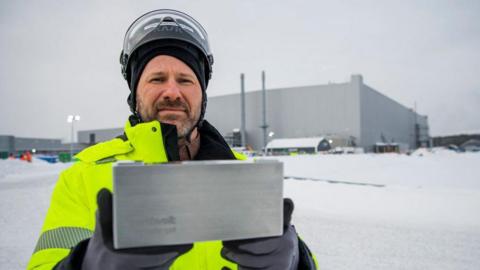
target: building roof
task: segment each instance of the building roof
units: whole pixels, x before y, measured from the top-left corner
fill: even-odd
[[[461,147],[476,146],[480,146],[480,140],[475,139],[471,139],[467,141],[462,144]]]
[[[377,142],[376,141],[375,146],[395,146],[399,145],[398,143],[394,142],[387,143],[383,142]]]
[[[322,141],[326,138],[323,137],[310,137],[306,138],[290,138],[274,139],[267,144],[267,149],[284,148],[311,148],[309,147],[317,148],[321,141]]]

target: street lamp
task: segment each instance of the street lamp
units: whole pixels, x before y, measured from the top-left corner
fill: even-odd
[[[270,131],[268,134],[268,141],[267,144],[268,144],[269,141],[270,143],[270,141],[275,134],[273,131]],[[268,146],[266,145],[265,144],[264,155],[265,156],[266,156],[268,151],[266,146]]]
[[[76,121],[80,121],[80,116],[78,115],[68,115],[67,120],[68,123],[71,123],[71,134],[70,151],[70,157],[72,161],[73,159],[73,152],[74,134],[74,122]]]

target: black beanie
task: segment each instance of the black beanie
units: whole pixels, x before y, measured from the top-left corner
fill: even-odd
[[[138,48],[131,57],[127,78],[128,85],[131,91],[128,97],[128,103],[133,113],[136,114],[136,92],[139,80],[144,69],[150,60],[159,55],[166,55],[174,57],[180,60],[192,69],[200,83],[202,94],[202,102],[201,121],[205,112],[206,102],[206,90],[208,83],[209,75],[205,69],[205,64],[206,62],[203,56],[197,48],[187,43],[176,40],[164,40],[145,44]]]

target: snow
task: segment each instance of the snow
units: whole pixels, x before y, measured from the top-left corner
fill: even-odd
[[[430,151],[422,149],[415,151],[411,156],[396,154],[326,155],[315,155],[298,157],[279,157],[285,163],[285,174],[290,176],[315,180],[286,180],[285,195],[292,198],[296,204],[294,219],[297,229],[317,256],[322,269],[480,269],[480,153],[458,153],[441,149]],[[324,180],[337,180],[351,184],[331,184]],[[385,186],[379,187],[358,184],[370,183]]]
[[[68,166],[67,164],[51,164],[35,158],[32,163],[18,160],[0,160],[0,269],[25,269],[31,254],[38,238],[49,203],[50,195],[58,175],[60,171]]]
[[[293,221],[298,232],[316,255],[322,270],[335,269],[480,269],[480,153],[460,153],[439,149],[432,151],[421,149],[408,156],[399,154],[317,155],[274,157],[284,162],[285,175],[303,180],[286,179],[285,184],[285,196],[293,198],[295,205]],[[49,164],[36,159],[31,163],[12,160],[0,160],[0,269],[24,269],[34,247],[49,203],[49,198],[58,173],[68,164]]]

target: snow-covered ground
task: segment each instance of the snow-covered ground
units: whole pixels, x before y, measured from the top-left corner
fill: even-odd
[[[324,180],[337,180],[356,183],[373,183],[385,187],[349,184],[335,184],[322,181],[311,181],[287,180],[285,190],[286,196],[292,197],[296,204],[294,219],[298,231],[316,254],[322,269],[480,269],[480,153],[458,153],[438,151],[437,153],[426,153],[410,156],[393,154],[377,155],[333,155],[294,157],[283,157],[286,175]]]
[[[31,254],[38,238],[49,203],[51,192],[56,181],[60,171],[69,166],[66,164],[50,164],[38,159],[34,159],[32,163],[28,163],[18,160],[0,160],[0,269],[25,269]]]
[[[285,195],[292,198],[295,203],[294,222],[299,233],[316,255],[322,270],[335,269],[480,269],[480,153],[460,153],[438,150],[433,153],[426,151],[417,151],[412,156],[394,154],[322,155],[309,156],[279,157],[285,164],[285,175],[292,177],[285,181]],[[61,164],[53,165],[37,160],[30,164],[21,161],[1,160],[0,165],[0,269],[24,269],[36,242],[49,201],[50,194],[59,172],[69,165]]]

